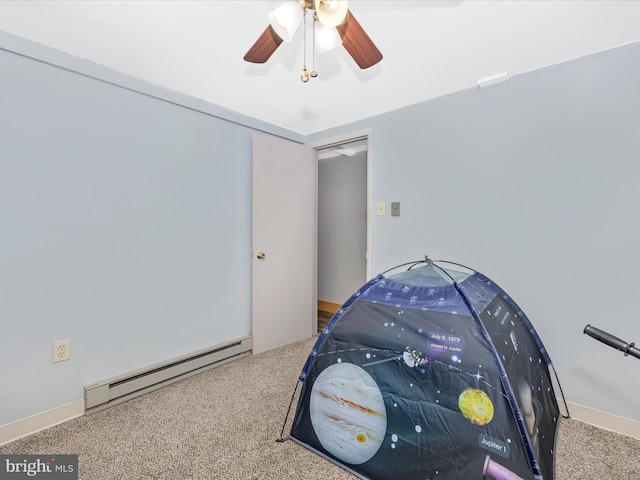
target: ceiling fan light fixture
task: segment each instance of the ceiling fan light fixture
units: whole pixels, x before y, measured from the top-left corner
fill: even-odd
[[[272,11],[268,16],[271,26],[279,37],[285,41],[290,42],[300,25],[305,12],[303,7],[298,0],[291,0]]]
[[[336,28],[334,27],[328,27],[319,22],[316,22],[314,30],[315,40],[315,46],[316,52],[321,53],[329,51],[341,45],[342,44],[342,40]]]
[[[327,27],[336,27],[342,24],[346,21],[348,14],[348,4],[347,0],[314,0],[314,5],[316,13],[321,24]]]
[[[315,54],[328,51],[341,44],[356,63],[362,69],[369,68],[382,60],[382,54],[347,7],[347,0],[289,0],[268,14],[270,24],[243,57],[245,61],[253,63],[265,63],[271,56],[283,41],[290,42],[304,19],[306,21],[309,11],[313,12],[313,64],[310,74],[306,68],[306,58],[307,50],[306,41],[307,27],[305,22],[304,33],[304,68],[301,74],[301,78],[304,83],[318,75],[315,67]]]

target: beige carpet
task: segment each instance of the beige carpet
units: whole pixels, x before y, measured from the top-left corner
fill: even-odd
[[[108,480],[303,479],[354,480],[352,475],[292,442],[276,443],[299,372],[315,339],[311,339],[293,345],[233,362],[90,416],[79,418],[0,447],[0,454],[79,454],[80,480]],[[596,428],[574,420],[562,420],[557,448],[556,480],[625,479],[640,480],[640,441]]]

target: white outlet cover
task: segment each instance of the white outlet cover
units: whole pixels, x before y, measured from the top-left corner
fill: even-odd
[[[64,340],[54,341],[53,344],[52,359],[53,363],[64,361],[70,359],[70,339],[66,339]]]

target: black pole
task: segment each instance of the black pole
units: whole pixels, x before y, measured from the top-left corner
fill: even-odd
[[[636,348],[634,343],[628,343],[608,333],[590,325],[587,325],[584,329],[584,333],[605,344],[623,352],[626,356],[631,355],[639,359],[640,359],[640,349]]]

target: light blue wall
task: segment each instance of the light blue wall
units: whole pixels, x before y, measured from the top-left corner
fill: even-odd
[[[640,341],[640,248],[640,42],[511,78],[505,83],[461,92],[310,136],[308,142],[370,127],[372,131],[372,201],[401,201],[401,217],[372,217],[372,273],[427,255],[466,264],[488,275],[514,297],[533,322],[549,350],[570,401],[640,421],[638,381],[639,363],[581,333],[588,322],[627,340]]]
[[[306,140],[297,135],[132,79],[0,32],[0,386],[0,425],[82,398],[82,385],[250,333],[250,192],[251,134],[255,129],[297,141]],[[503,84],[466,91],[309,136],[309,142],[371,127],[372,135],[373,202],[402,201],[401,217],[372,217],[372,272],[425,255],[466,263],[491,277],[511,294],[533,321],[550,351],[569,400],[639,421],[637,362],[581,334],[587,322],[630,340],[640,341],[638,283],[640,231],[640,196],[638,192],[640,131],[640,44],[633,44],[515,77]],[[71,337],[72,361],[51,365],[51,342]]]
[[[287,133],[209,105],[129,79],[104,68],[4,34],[0,38],[0,357],[0,426],[82,398],[85,385],[243,336],[251,334],[250,250],[251,228],[251,136],[256,128],[285,137]],[[71,361],[52,364],[52,341],[71,338]]]

